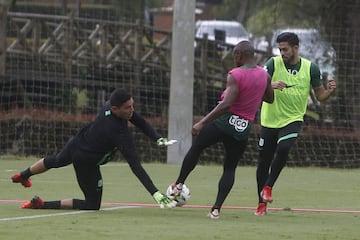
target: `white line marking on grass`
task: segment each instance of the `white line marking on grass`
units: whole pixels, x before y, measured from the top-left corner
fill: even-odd
[[[27,216],[14,217],[4,218],[0,218],[0,221],[12,221],[19,220],[32,219],[49,217],[53,217],[71,215],[75,215],[87,213],[98,212],[94,210],[82,210],[80,211],[64,212],[60,213],[48,214],[35,215]],[[118,206],[120,207],[104,208],[100,209],[100,211],[110,211],[119,209],[132,208],[136,208],[136,206]]]
[[[160,205],[156,204],[132,203],[107,202],[102,202],[102,206],[113,206],[115,207],[101,208],[100,211],[110,211],[120,209],[132,208],[145,207],[157,207]],[[316,209],[294,208],[270,208],[267,210],[276,211],[283,211],[306,212],[311,212],[332,213],[345,213],[360,214],[360,210],[348,210]],[[7,218],[0,218],[0,221],[8,221],[30,219],[46,217],[52,217],[59,216],[80,214],[92,212],[97,212],[95,211],[87,211],[81,210],[83,211],[76,211],[59,213],[51,214],[38,215],[17,217]],[[224,206],[221,208],[226,209],[251,210],[255,210],[255,207],[230,206]],[[211,205],[184,205],[183,208],[211,208]],[[25,200],[0,200],[0,203],[14,203],[19,202]]]
[[[130,166],[126,163],[124,163],[118,162],[120,163],[113,162],[112,163],[108,163],[104,165],[101,165],[101,168],[110,167],[128,167]],[[12,172],[18,172],[22,170],[23,169],[1,169],[0,172],[7,172],[5,173]],[[62,169],[68,168],[72,168],[72,165],[70,165],[62,167]]]
[[[316,209],[296,208],[268,208],[268,210],[281,211],[285,211],[306,212],[312,212],[333,213],[351,213],[360,214],[360,210],[349,210],[321,209]],[[154,204],[134,203],[122,203],[108,202],[104,202],[101,204],[108,206],[128,206],[149,207],[157,207],[158,205],[159,204]],[[235,206],[222,206],[222,209],[229,209],[250,210],[254,210],[257,208],[255,207]],[[185,205],[181,207],[184,208],[210,208],[213,206],[209,205]]]

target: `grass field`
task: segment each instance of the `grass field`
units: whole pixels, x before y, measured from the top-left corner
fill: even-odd
[[[350,240],[360,240],[360,185],[359,181],[360,169],[289,168],[285,168],[273,191],[274,202],[269,206],[273,209],[267,216],[259,217],[254,215],[254,209],[257,203],[255,172],[255,167],[239,167],[237,171],[236,182],[225,203],[229,208],[223,208],[219,221],[206,218],[209,209],[201,206],[211,206],[215,198],[218,180],[222,170],[221,166],[198,166],[192,173],[186,183],[190,188],[192,196],[186,207],[171,209],[163,209],[153,206],[124,207],[121,203],[154,204],[153,199],[144,189],[125,163],[110,163],[102,167],[104,182],[104,205],[101,211],[43,210],[20,209],[23,200],[30,199],[36,194],[47,200],[77,197],[82,199],[82,194],[77,185],[72,167],[52,170],[32,178],[34,186],[26,189],[19,185],[11,183],[10,178],[12,174],[23,169],[38,159],[30,158],[21,160],[6,156],[0,156],[0,239],[35,239],[39,240],[70,239],[85,239],[89,240],[110,239],[221,239],[268,240],[291,239],[298,240],[313,239],[329,240],[333,239]],[[151,164],[144,164],[155,184],[164,192],[169,184],[176,179],[179,169],[179,165]],[[292,211],[288,209],[332,210],[345,210],[358,211],[353,213]]]

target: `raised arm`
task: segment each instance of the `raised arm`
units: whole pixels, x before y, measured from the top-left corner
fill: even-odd
[[[137,127],[146,135],[154,141],[155,141],[162,137],[161,136],[144,118],[140,115],[138,113],[134,112],[133,115],[129,121]]]
[[[336,88],[336,84],[335,80],[331,79],[329,79],[327,85],[327,89],[322,85],[316,88],[314,88],[315,95],[318,101],[322,102],[325,101],[335,92]]]

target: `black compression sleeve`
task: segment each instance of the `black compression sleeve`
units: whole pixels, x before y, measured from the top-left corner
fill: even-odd
[[[161,137],[159,133],[156,132],[156,131],[145,119],[135,112],[134,112],[132,117],[130,120],[130,122],[140,129],[141,129],[142,132],[154,141],[155,141]]]

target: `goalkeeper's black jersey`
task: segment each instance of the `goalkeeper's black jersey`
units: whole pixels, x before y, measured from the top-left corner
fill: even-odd
[[[97,165],[105,164],[107,162],[111,159],[111,154],[115,152],[118,148],[135,174],[151,195],[158,190],[157,189],[148,175],[141,165],[139,156],[136,150],[133,138],[128,126],[128,120],[118,118],[110,112],[111,107],[109,102],[106,102],[95,120],[80,130],[75,138],[80,149],[84,152],[83,156],[88,163],[95,161]],[[133,115],[129,121],[137,127],[149,137],[153,140],[157,140],[160,136],[140,115],[133,111]]]
[[[134,155],[130,152],[135,151],[135,148],[133,138],[131,133],[129,130],[128,121],[124,119],[121,119],[112,114],[110,110],[111,106],[109,101],[107,101],[94,121],[81,129],[76,136],[79,140],[80,148],[85,151],[97,154],[107,154],[115,149],[119,149],[123,153],[125,158],[130,157],[126,155]],[[129,121],[138,128],[152,140],[156,141],[160,136],[145,120],[145,119],[135,112],[134,113]]]

